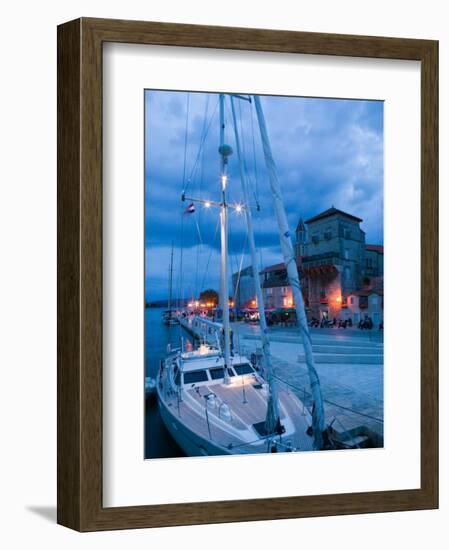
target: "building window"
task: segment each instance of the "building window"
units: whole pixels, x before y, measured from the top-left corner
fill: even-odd
[[[270,295],[274,294],[273,293],[273,288],[272,287],[265,289],[267,290],[267,294]]]
[[[319,242],[319,236],[320,235],[316,234],[312,236],[312,241],[314,244],[318,244]]]
[[[378,296],[374,294],[374,295],[371,296],[371,299],[372,305],[378,305]]]
[[[349,249],[344,249],[344,259],[347,260],[349,259]]]
[[[332,237],[332,231],[329,229],[324,232],[324,236],[325,240],[330,240]]]
[[[368,307],[368,296],[360,296],[359,299],[359,307],[362,309],[364,309]]]
[[[372,258],[366,258],[366,266],[367,268],[371,268],[373,267],[373,263]]]
[[[351,239],[351,232],[350,230],[345,228],[344,231],[344,238],[347,239]]]
[[[327,299],[326,289],[321,289],[320,292],[320,300],[324,300]]]
[[[287,293],[287,287],[281,287],[281,292],[283,295]]]
[[[354,303],[354,298],[352,295],[350,298],[350,304],[353,305]]]

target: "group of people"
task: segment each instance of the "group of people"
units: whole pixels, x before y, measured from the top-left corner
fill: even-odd
[[[370,316],[365,316],[365,318],[360,320],[358,324],[358,328],[364,330],[362,329],[366,329],[370,330],[374,328],[374,324],[373,321]],[[383,330],[383,320],[379,325],[379,330]]]
[[[324,317],[320,320],[315,317],[311,317],[313,318],[309,321],[309,326],[316,328],[320,327],[321,328],[341,328],[345,329],[348,327],[352,327],[353,325],[352,319],[348,319],[344,320],[335,318],[335,317],[331,320]]]
[[[335,317],[331,320],[324,317],[320,320],[313,316],[309,322],[309,326],[316,328],[342,328],[344,329],[353,327],[353,322],[351,318],[345,319],[340,319]],[[363,330],[364,329],[370,330],[374,328],[374,324],[372,318],[366,315],[365,318],[361,319],[357,325],[358,328]],[[379,326],[379,330],[383,330],[383,322],[381,322]]]

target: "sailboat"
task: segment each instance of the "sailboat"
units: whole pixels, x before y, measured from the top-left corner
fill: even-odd
[[[174,246],[172,242],[171,257],[169,271],[169,296],[167,306],[167,310],[163,312],[163,323],[166,325],[173,325],[178,324],[176,313],[172,308],[172,299],[173,277],[173,248]]]
[[[160,367],[157,379],[158,402],[162,420],[173,438],[188,456],[265,453],[322,450],[325,446],[324,412],[319,380],[314,366],[310,337],[293,249],[263,113],[259,97],[228,94],[230,102],[244,204],[228,203],[228,166],[233,150],[225,141],[225,94],[219,94],[220,118],[220,199],[217,203],[183,195],[181,199],[217,207],[220,217],[221,242],[220,305],[222,312],[222,323],[204,322],[195,316],[187,321],[194,327],[205,327],[205,333],[198,348],[169,350]],[[254,235],[247,180],[236,119],[235,101],[254,101],[278,226],[281,246],[293,294],[299,327],[303,342],[310,382],[313,405],[310,411],[300,399],[286,387],[279,385],[273,369],[262,290],[259,278],[253,276],[255,293],[259,309],[260,329],[263,357],[261,365],[255,365],[245,356],[231,348],[228,295],[228,213],[231,208],[245,213],[253,273],[258,274],[260,270]]]

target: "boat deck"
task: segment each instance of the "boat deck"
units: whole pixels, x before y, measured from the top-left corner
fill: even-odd
[[[229,385],[218,383],[207,385],[191,389],[184,389],[182,399],[178,403],[178,397],[174,394],[164,400],[170,411],[184,426],[204,439],[213,441],[214,444],[238,453],[260,453],[267,452],[268,444],[267,438],[260,437],[252,426],[265,421],[267,405],[267,398],[260,386],[254,380],[246,378],[243,386],[241,376]],[[276,441],[280,441],[281,447],[289,442],[294,451],[308,451],[313,450],[313,438],[307,435],[306,431],[311,423],[310,415],[301,402],[294,394],[285,389],[279,389],[280,412],[281,420],[288,432],[280,438],[276,436]],[[231,411],[231,419],[227,421],[221,420],[219,407],[220,403],[225,403]],[[217,403],[216,407],[207,406],[207,417],[206,413],[206,395],[215,393]]]

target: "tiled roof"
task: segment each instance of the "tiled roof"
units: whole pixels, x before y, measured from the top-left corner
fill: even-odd
[[[367,249],[365,250],[374,251],[383,254],[384,250],[384,249],[383,245],[376,245],[366,244],[365,248]]]
[[[338,214],[358,222],[362,222],[362,219],[347,213],[332,206],[332,207],[313,217],[305,221],[306,224],[308,224],[333,215]]]

